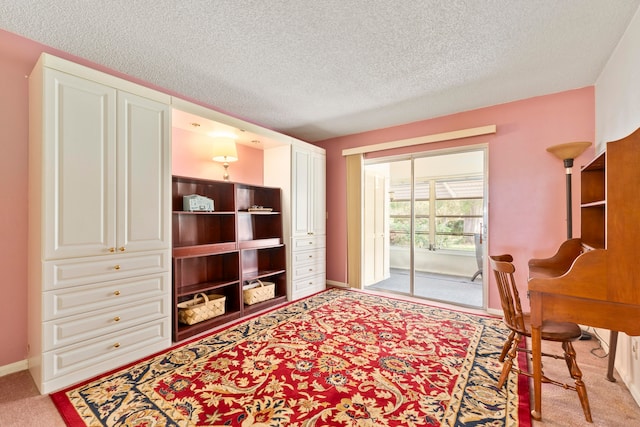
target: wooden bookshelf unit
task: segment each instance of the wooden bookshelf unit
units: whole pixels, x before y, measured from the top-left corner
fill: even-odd
[[[174,176],[172,180],[173,238],[173,309],[172,328],[174,341],[179,341],[223,324],[286,301],[286,254],[282,234],[281,189],[235,183]],[[178,320],[178,303],[194,298],[199,293],[214,293],[226,296],[224,314],[192,325],[181,324]],[[256,280],[275,282],[275,298],[252,305],[244,305],[242,296],[243,286]],[[183,209],[183,197],[197,195],[213,199],[214,211],[189,211]]]
[[[606,153],[602,153],[582,169],[581,174],[581,238],[583,244],[592,249],[605,249],[606,237],[606,171],[605,167],[606,161]]]

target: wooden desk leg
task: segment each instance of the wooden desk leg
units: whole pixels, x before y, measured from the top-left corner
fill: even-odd
[[[541,351],[541,339],[540,326],[532,326],[532,361],[534,393],[534,408],[531,412],[532,418],[536,420],[541,420],[541,392],[542,374]]]
[[[618,334],[618,331],[614,331],[610,331],[609,347],[608,366],[607,375],[607,379],[612,382],[616,382],[613,371],[614,371],[614,367],[616,354]]]

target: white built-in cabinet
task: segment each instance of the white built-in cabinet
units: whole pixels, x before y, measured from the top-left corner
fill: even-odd
[[[264,151],[264,185],[280,186],[283,190],[283,211],[288,208],[284,213],[284,236],[287,242],[288,290],[289,300],[295,300],[326,289],[326,155],[324,149],[293,139],[292,145],[272,148]]]
[[[301,237],[326,235],[325,183],[326,166],[326,156],[323,152],[319,152],[306,147],[293,146],[292,151],[293,160],[292,165],[292,209],[294,213],[292,217],[292,228],[294,237]]]
[[[171,221],[170,97],[143,87],[44,53],[30,76],[29,219],[29,253],[28,274],[29,288],[28,339],[29,369],[41,393],[48,393],[171,346],[170,312],[171,280],[170,274]]]

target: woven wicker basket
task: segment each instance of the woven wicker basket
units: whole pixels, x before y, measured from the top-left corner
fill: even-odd
[[[190,325],[204,321],[223,314],[225,313],[225,303],[226,297],[222,295],[212,294],[207,295],[203,293],[200,293],[195,295],[192,300],[185,301],[177,304],[178,310],[178,319],[180,323]]]
[[[243,300],[245,304],[250,305],[254,304],[271,299],[275,298],[275,283],[271,282],[264,282],[257,280],[243,287]]]

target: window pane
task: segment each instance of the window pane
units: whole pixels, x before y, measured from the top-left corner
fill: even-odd
[[[415,246],[419,248],[430,248],[432,244],[438,249],[474,251],[473,234],[479,232],[483,216],[483,198],[484,190],[482,176],[468,176],[463,178],[431,179],[427,177],[416,179],[414,192],[415,200],[413,208],[415,217],[414,228],[414,238]],[[391,183],[390,192],[390,245],[408,247],[411,241],[410,235],[411,229],[411,185],[402,179]],[[431,202],[435,204],[435,218],[430,217]],[[430,200],[430,189],[435,188],[436,200]],[[431,242],[430,232],[435,226],[435,242]]]
[[[416,200],[414,206],[415,215],[417,215],[428,216],[430,212],[429,211],[429,200]]]
[[[483,210],[483,183],[481,177],[464,179],[438,180],[436,184],[436,246],[440,249],[474,251],[474,241],[473,234],[480,232]]]
[[[439,199],[466,198],[483,198],[483,182],[482,177],[474,177],[472,178],[449,180],[440,180],[436,181],[436,198]]]
[[[409,200],[405,201],[390,201],[390,216],[402,216],[409,217],[411,213],[411,204]]]
[[[456,250],[471,251],[475,251],[474,238],[475,237],[466,235],[464,236],[456,236],[436,234],[436,244],[439,249]]]
[[[410,218],[390,217],[390,244],[393,246],[410,246]]]
[[[472,216],[481,216],[483,207],[483,199],[451,199],[447,200],[436,200],[436,215],[449,215]]]
[[[430,192],[431,180],[423,178],[423,181],[415,181],[414,198],[417,200],[428,200],[431,196]]]
[[[415,246],[419,248],[430,248],[429,223],[429,217],[422,216],[420,217],[416,216],[415,223],[415,237],[414,235],[415,242]]]

